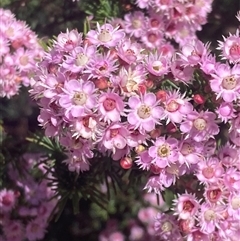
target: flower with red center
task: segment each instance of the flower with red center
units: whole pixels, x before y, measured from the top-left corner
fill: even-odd
[[[133,96],[129,98],[128,103],[128,104],[130,108],[129,112],[130,112],[127,117],[128,122],[132,125],[142,133],[145,133],[145,131],[149,132],[153,130],[155,128],[155,124],[159,124],[161,119],[163,116],[163,108],[159,106],[158,105],[155,94],[151,93],[145,93],[144,95],[140,96]]]
[[[232,102],[237,100],[240,96],[240,64],[236,64],[232,67],[226,64],[220,64],[215,68],[215,73],[211,74],[212,78],[210,81],[210,85],[212,90],[217,94],[217,99],[221,97],[222,97],[224,101],[228,102]]]
[[[156,164],[157,166],[161,168],[165,168],[173,163],[175,163],[178,159],[179,154],[177,153],[179,152],[178,145],[178,140],[174,138],[169,137],[167,138],[163,137],[159,137],[154,143],[154,146],[151,146],[149,149],[149,154],[152,158],[152,163]]]
[[[205,190],[204,194],[206,202],[208,202],[212,204],[215,204],[220,203],[224,204],[224,200],[226,199],[228,193],[226,189],[224,189],[223,185],[214,183],[214,184],[207,185],[205,188]]]
[[[223,41],[217,41],[219,42],[219,46],[220,47],[216,48],[222,51],[222,59],[226,59],[227,60],[231,63],[239,63],[240,61],[240,40],[239,29],[237,29],[236,34],[232,35],[230,32],[230,35],[228,37],[224,37],[223,35]]]
[[[86,38],[88,40],[93,44],[97,46],[102,45],[109,48],[111,47],[115,47],[119,42],[121,40],[125,37],[125,34],[123,30],[118,28],[120,27],[119,26],[115,28],[110,24],[108,23],[106,23],[101,26],[97,22],[97,30],[91,30],[87,33]]]
[[[155,49],[157,45],[158,46],[161,45],[164,41],[162,32],[158,32],[155,30],[147,30],[147,32],[146,30],[142,36],[141,35],[141,40],[144,45],[148,48],[151,49]]]
[[[92,82],[88,81],[84,81],[82,79],[78,80],[71,80],[67,82],[65,82],[63,90],[64,93],[60,95],[59,104],[59,105],[65,109],[65,114],[67,118],[71,117],[71,115],[74,117],[80,117],[84,115],[89,111],[96,106],[96,98],[94,94],[95,90],[95,86]]]
[[[3,212],[10,212],[14,207],[16,203],[17,199],[13,191],[12,190],[8,190],[4,189],[0,191],[0,210]]]
[[[118,66],[116,64],[117,58],[115,58],[109,51],[105,54],[96,54],[93,56],[91,56],[91,59],[88,65],[86,65],[86,70],[85,68],[84,73],[89,74],[89,75],[88,79],[95,78],[109,77],[112,76],[112,73],[117,70]]]
[[[192,111],[186,115],[186,120],[182,122],[180,126],[180,130],[184,133],[186,133],[189,137],[198,142],[204,141],[207,140],[214,135],[217,135],[219,132],[219,126],[215,123],[216,115],[215,113],[207,111],[202,111],[199,113],[194,110]]]
[[[182,60],[184,65],[196,66],[197,65],[203,62],[204,58],[208,56],[209,54],[209,44],[205,45],[199,40],[194,40],[190,43],[188,43],[184,44],[181,50],[181,53],[179,53],[180,59]]]
[[[198,164],[198,169],[196,175],[199,181],[203,183],[215,183],[222,179],[224,173],[224,169],[221,164],[218,158],[214,157],[212,157],[207,159],[201,160]]]
[[[140,44],[133,42],[129,39],[125,39],[120,42],[120,43],[117,47],[117,54],[121,59],[122,60],[128,64],[132,64],[137,61],[139,61],[142,57],[140,53],[141,49],[142,49],[140,45]]]
[[[129,131],[127,129],[123,124],[115,122],[108,127],[102,132],[102,136],[101,139],[99,139],[98,143],[98,147],[100,151],[104,153],[104,152],[109,151],[109,153],[112,153],[112,157],[114,160],[118,160],[127,155],[129,151],[129,148],[127,144],[127,140],[129,135]]]
[[[82,42],[82,33],[78,33],[78,31],[76,30],[72,30],[70,31],[67,29],[66,33],[60,33],[57,38],[58,39],[54,41],[54,46],[56,49],[64,52],[73,50],[75,47],[80,46],[80,45]]]
[[[178,219],[182,219],[185,220],[195,216],[197,213],[199,207],[199,203],[195,196],[192,194],[184,193],[186,194],[178,194],[178,198],[173,201],[174,203],[174,215],[178,215]]]
[[[165,112],[167,119],[167,123],[171,122],[170,121],[174,123],[181,123],[184,117],[187,115],[192,112],[193,108],[192,104],[187,100],[189,99],[184,99],[184,96],[181,96],[179,92],[175,91],[169,92],[171,91],[167,92],[166,98],[164,102],[165,106]]]
[[[124,102],[121,96],[118,94],[111,92],[107,92],[109,93],[105,93],[101,94],[98,100],[98,111],[101,116],[100,119],[103,119],[105,123],[106,122],[110,123],[111,122],[116,122],[121,120],[121,115],[125,115],[124,112]]]

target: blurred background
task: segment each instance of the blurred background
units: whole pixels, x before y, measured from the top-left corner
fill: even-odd
[[[93,15],[95,20],[103,22],[105,18],[114,17],[122,17],[125,13],[135,10],[134,1],[126,0],[81,0],[77,1],[67,0],[0,0],[0,7],[11,10],[19,20],[24,20],[37,35],[44,41],[49,39],[57,35],[61,32],[65,32],[67,27],[69,30],[77,28],[80,32],[84,30],[86,17]],[[109,203],[106,211],[97,205],[88,201],[82,200],[79,205],[80,211],[78,215],[73,215],[71,203],[67,203],[62,214],[56,223],[53,219],[44,240],[49,241],[78,241],[76,240],[91,241],[98,240],[99,233],[106,227],[106,223],[108,219],[113,220],[114,225],[128,233],[131,219],[138,216],[140,207],[144,204],[141,202],[136,202],[141,194],[140,191],[143,187],[139,186],[139,190],[129,189],[123,193],[119,193]],[[29,96],[27,88],[22,88],[20,94],[10,99],[1,99],[0,108],[1,117],[0,119],[6,133],[11,134],[15,139],[16,144],[25,145],[23,141],[28,134],[40,130],[37,122],[38,108]],[[215,0],[213,3],[213,8],[208,17],[208,23],[204,25],[202,31],[197,33],[199,38],[204,42],[211,42],[214,49],[217,45],[217,40],[222,40],[222,35],[226,36],[230,33],[235,33],[239,23],[235,17],[238,10],[240,10],[240,0]],[[18,146],[12,149],[13,152],[17,151]],[[145,208],[148,205],[146,201]]]

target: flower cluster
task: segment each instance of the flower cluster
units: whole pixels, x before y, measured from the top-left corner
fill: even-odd
[[[19,160],[21,163],[21,173],[18,172],[12,162],[8,167],[7,174],[9,178],[9,187],[0,190],[0,208],[1,212],[0,225],[2,231],[0,236],[0,240],[22,241],[26,239],[30,241],[41,240],[45,235],[50,216],[55,208],[58,201],[58,199],[54,197],[55,193],[49,186],[49,180],[45,179],[39,181],[37,177],[47,173],[43,165],[39,165],[39,160],[43,160],[36,154],[25,154],[23,158]],[[50,178],[50,174],[46,174],[46,178]]]
[[[232,55],[238,45],[238,31],[233,41],[226,37],[219,45],[226,63],[218,62],[216,56],[211,53],[209,46],[196,39],[182,43],[179,50],[172,49],[172,54],[167,54],[161,41],[156,43],[153,52],[126,35],[127,30],[106,23],[101,26],[97,23],[97,29],[89,31],[84,38],[76,29],[59,34],[40,64],[31,93],[41,107],[38,119],[47,136],[57,138],[67,151],[68,158],[64,161],[70,171],[79,173],[90,169],[91,161],[96,155],[109,156],[126,170],[134,166],[149,173],[145,189],[159,195],[167,189],[175,192],[182,189],[186,192],[179,193],[174,202],[173,214],[161,213],[157,216],[155,226],[156,234],[161,236],[161,240],[183,240],[184,236],[188,241],[195,240],[198,236],[202,240],[231,240],[238,235],[236,227],[239,222],[239,191],[240,171],[239,166],[240,112],[239,108],[240,96],[240,67],[236,52]],[[181,5],[185,1],[163,1],[168,3]],[[137,39],[141,34],[131,30]],[[158,11],[165,11],[164,7]]]
[[[1,21],[0,32],[0,97],[5,97],[10,98],[18,93],[19,89],[21,85],[28,86],[31,84],[31,78],[33,75],[36,62],[39,61],[43,53],[43,51],[38,42],[37,37],[34,32],[29,29],[25,22],[16,19],[14,15],[8,10],[0,9],[0,17]]]
[[[125,15],[123,20],[119,19],[113,19],[113,24],[120,24],[120,25],[130,37],[136,38],[144,44],[145,48],[156,49],[154,48],[159,48],[167,52],[171,52],[173,48],[166,40],[166,39],[174,41],[179,44],[183,45],[194,39],[197,39],[196,32],[201,30],[203,25],[207,23],[207,15],[212,9],[212,4],[213,0],[197,0],[193,1],[175,0],[136,0],[136,3],[139,8],[145,10],[144,12],[140,10],[131,12]]]

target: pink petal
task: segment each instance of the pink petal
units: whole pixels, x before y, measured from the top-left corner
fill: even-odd
[[[146,94],[143,98],[144,105],[145,104],[148,106],[154,106],[156,103],[156,95],[152,93],[150,93]]]
[[[192,127],[192,122],[188,121],[183,122],[180,126],[180,130],[184,133],[186,133],[190,132],[190,131]]]
[[[136,109],[139,105],[141,103],[139,97],[133,96],[129,98],[128,103],[129,107],[132,109]]]

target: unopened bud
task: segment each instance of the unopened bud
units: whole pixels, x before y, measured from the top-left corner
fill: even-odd
[[[172,123],[169,123],[166,127],[168,133],[175,133],[177,131],[177,127]]]
[[[130,169],[132,166],[133,161],[132,160],[130,157],[125,157],[121,159],[120,162],[120,166],[124,169]]]
[[[150,132],[150,134],[151,138],[155,139],[159,137],[161,135],[161,131],[158,127],[158,129],[155,129]]]
[[[160,173],[162,170],[163,169],[159,167],[155,164],[151,164],[150,169],[150,171],[154,174],[160,174]]]
[[[96,88],[100,89],[101,90],[108,88],[108,80],[104,77],[100,77],[102,78],[97,79],[94,81]]]
[[[156,93],[157,100],[161,100],[163,103],[166,99],[166,93],[167,95],[166,91],[162,90],[160,90],[157,92]]]
[[[193,99],[195,103],[200,104],[204,104],[206,100],[205,99],[202,95],[198,94],[194,95],[193,94]]]

